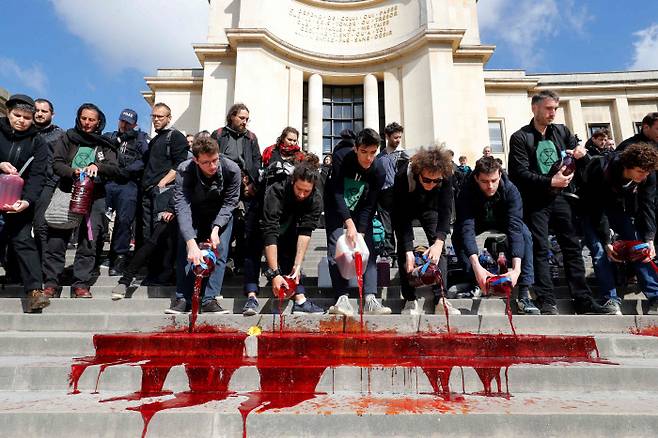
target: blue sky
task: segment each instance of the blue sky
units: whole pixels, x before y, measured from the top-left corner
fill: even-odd
[[[199,67],[190,44],[204,41],[207,24],[207,0],[1,0],[4,20],[0,29],[0,86],[11,92],[48,97],[55,103],[56,121],[62,128],[73,125],[76,109],[81,103],[90,101],[99,105],[108,116],[108,129],[114,129],[119,112],[124,106],[136,109],[147,130],[149,109],[140,92],[147,89],[143,77],[154,75],[157,67]],[[529,72],[619,71],[633,69],[658,69],[658,2],[653,0],[479,0],[482,43],[497,45],[497,50],[487,66],[491,69],[523,69]]]

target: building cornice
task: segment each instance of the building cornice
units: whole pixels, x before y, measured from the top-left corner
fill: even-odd
[[[193,46],[195,54],[202,66],[206,60],[210,61],[219,60],[235,55],[235,51],[231,49],[230,45],[226,44],[206,43],[201,43],[195,44]]]
[[[489,59],[495,48],[494,46],[459,46],[466,31],[462,29],[456,29],[436,30],[423,27],[406,40],[392,47],[373,52],[353,55],[331,55],[305,50],[295,46],[277,37],[266,29],[240,29],[234,28],[226,29],[226,34],[231,48],[237,48],[243,45],[249,45],[266,47],[288,59],[294,59],[308,65],[313,65],[321,67],[354,67],[367,65],[380,64],[408,55],[423,47],[439,46],[450,47],[457,59],[477,59],[484,63]],[[212,45],[203,45],[200,49],[200,53],[208,52]],[[217,45],[219,53],[228,53],[224,46]]]
[[[157,76],[145,77],[146,83],[153,92],[160,90],[174,90],[178,89],[185,90],[201,89],[203,85],[203,76],[196,76],[192,74],[191,75],[192,70],[187,69],[185,70],[171,70],[178,72],[178,75],[164,76]],[[167,70],[158,70],[164,72]],[[184,74],[188,72],[190,72],[190,74]]]
[[[343,1],[319,0],[296,0],[297,2],[306,4],[314,7],[326,9],[342,10],[346,10],[362,8],[367,8],[372,7],[378,4],[387,1],[385,0],[366,0],[347,2]]]

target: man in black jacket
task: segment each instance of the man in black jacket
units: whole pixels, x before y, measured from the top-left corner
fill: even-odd
[[[451,155],[442,148],[434,147],[426,149],[422,149],[400,168],[396,176],[394,185],[393,224],[397,239],[401,289],[403,297],[406,301],[402,314],[421,314],[422,310],[418,304],[415,290],[409,283],[408,275],[412,272],[415,266],[414,249],[414,234],[412,224],[413,219],[419,220],[428,240],[429,248],[426,253],[432,263],[438,264],[443,276],[445,291],[447,276],[447,264],[444,253],[444,242],[450,231],[450,221],[452,216],[453,196],[452,178],[454,169]],[[453,307],[445,298],[440,296],[441,287],[437,285],[433,288],[434,296],[435,313],[442,312],[444,303],[451,314],[461,314],[459,310]]]
[[[33,124],[35,109],[34,102],[28,95],[13,95],[6,102],[8,112],[7,117],[0,118],[0,173],[5,174],[22,176],[24,184],[20,198],[10,205],[0,205],[1,214],[4,221],[2,232],[13,247],[27,299],[26,312],[38,312],[49,304],[49,300],[42,290],[42,272],[37,245],[31,234],[34,211],[34,206],[38,199],[44,183],[49,156],[47,147],[37,135],[38,130]]]
[[[375,159],[381,142],[379,135],[372,129],[366,128],[357,135],[354,148],[344,147],[333,154],[331,173],[326,183],[324,198],[325,222],[329,271],[337,302],[329,309],[329,313],[352,316],[354,312],[348,298],[348,281],[341,276],[334,257],[338,238],[345,232],[347,242],[352,248],[356,245],[357,233],[362,233],[370,254],[368,261],[363,273],[364,313],[375,314],[390,314],[391,309],[382,305],[376,298],[377,290],[377,273],[373,237],[373,228],[372,223],[380,190],[384,183],[385,173],[380,161]]]
[[[150,240],[152,234],[159,221],[158,214],[164,209],[158,206],[166,206],[173,193],[172,191],[178,166],[187,159],[188,144],[184,135],[171,125],[171,110],[165,103],[157,103],[152,107],[151,118],[156,135],[149,143],[148,151],[145,157],[145,167],[142,179],[142,237],[144,241]],[[161,257],[154,257],[149,267],[149,279],[152,284],[167,284],[171,279],[170,272],[174,261]],[[163,241],[175,246],[175,236],[170,236],[170,239],[164,239]]]
[[[480,289],[484,290],[488,277],[494,275],[482,266],[479,261],[476,236],[487,231],[496,231],[507,235],[507,255],[512,261],[512,269],[506,274],[512,281],[513,286],[519,285],[519,294],[518,305],[523,314],[539,314],[539,310],[530,299],[529,288],[534,282],[532,251],[532,237],[527,227],[523,222],[523,211],[521,195],[514,185],[502,171],[502,166],[490,155],[478,160],[472,174],[468,177],[456,202],[457,215],[454,229],[453,240],[456,252],[466,271],[472,273]]]
[[[317,226],[322,208],[322,197],[316,188],[319,177],[318,168],[307,162],[301,162],[295,166],[291,177],[283,181],[272,184],[265,192],[263,212],[260,222],[260,229],[263,237],[268,268],[264,274],[271,283],[274,297],[280,296],[281,288],[287,288],[286,275],[294,280],[297,285],[294,296],[293,314],[323,314],[324,310],[307,299],[302,281],[302,265],[311,237],[312,232]]]
[[[627,147],[633,144],[642,143],[648,143],[658,148],[658,112],[653,112],[646,115],[641,122],[641,129],[639,133],[621,142],[616,149],[616,151],[622,151]]]
[[[106,184],[106,209],[108,213],[116,211],[110,248],[110,265],[109,276],[121,275],[126,265],[128,254],[130,250],[131,230],[136,214],[139,185],[144,168],[144,158],[148,151],[148,135],[137,128],[137,114],[134,110],[126,108],[120,112],[118,124],[118,130],[105,134],[112,141],[116,143],[120,176],[117,180]]]
[[[174,198],[176,215],[180,231],[175,300],[165,313],[175,314],[187,312],[191,305],[191,297],[194,280],[192,267],[200,264],[203,257],[198,243],[209,241],[218,254],[214,269],[207,281],[201,303],[201,311],[207,313],[230,313],[220,306],[215,299],[221,292],[233,219],[233,211],[238,205],[241,179],[239,167],[232,161],[220,156],[217,142],[209,138],[197,138],[193,144],[193,158],[182,163],[177,170]]]
[[[617,295],[613,269],[610,261],[618,261],[619,256],[613,249],[610,234],[611,227],[621,240],[639,240],[649,245],[651,257],[655,257],[654,239],[656,232],[654,204],[656,193],[656,177],[655,172],[658,168],[658,151],[654,146],[647,143],[636,143],[626,147],[622,152],[615,152],[607,156],[594,158],[586,168],[582,193],[586,212],[584,224],[585,238],[591,251],[595,271],[605,303],[604,307],[621,316],[621,300]],[[649,311],[653,314],[658,314],[658,276],[647,260],[632,263],[642,289],[649,301]]]
[[[605,313],[605,309],[596,303],[586,282],[584,265],[579,241],[573,230],[571,206],[562,192],[570,184],[574,174],[565,175],[565,167],[554,172],[550,169],[561,160],[561,154],[570,154],[577,160],[587,155],[583,146],[577,146],[577,141],[566,126],[553,123],[559,104],[559,96],[550,90],[545,90],[532,97],[532,111],[534,116],[530,123],[513,134],[510,140],[510,150],[508,164],[510,178],[520,191],[522,196],[526,223],[533,237],[533,255],[535,278],[535,291],[542,314],[554,315],[558,314],[548,262],[548,237],[549,223],[552,224],[564,257],[564,267],[569,289],[575,301],[575,308],[578,313]]]

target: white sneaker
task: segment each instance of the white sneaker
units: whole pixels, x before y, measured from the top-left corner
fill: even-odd
[[[111,294],[111,299],[115,301],[125,298],[127,290],[129,286],[119,283],[112,289]]]
[[[366,294],[365,297],[364,310],[364,314],[381,315],[386,315],[391,314],[391,309],[388,307],[382,305],[376,298],[374,294]]]
[[[441,315],[445,314],[444,303],[449,315],[461,315],[461,311],[458,309],[452,306],[452,304],[446,298],[442,297],[439,301],[435,308],[435,314],[440,315]]]
[[[329,314],[335,314],[347,316],[353,316],[354,310],[352,306],[349,301],[348,295],[341,295],[337,300],[335,305],[331,306],[328,311]]]
[[[418,302],[418,300],[414,300],[410,301],[406,301],[405,305],[402,311],[401,312],[402,315],[421,315],[424,313]]]

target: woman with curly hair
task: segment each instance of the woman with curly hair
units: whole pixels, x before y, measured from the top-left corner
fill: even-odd
[[[428,240],[429,248],[424,252],[432,262],[438,264],[443,275],[444,281],[443,289],[438,284],[433,287],[434,294],[435,314],[438,307],[442,313],[444,302],[451,314],[460,314],[459,310],[454,308],[439,292],[446,287],[445,283],[447,264],[444,254],[444,242],[450,230],[450,221],[452,213],[452,200],[453,192],[451,184],[451,177],[453,173],[453,165],[451,157],[442,145],[426,148],[422,148],[411,157],[410,161],[401,167],[395,178],[394,191],[393,225],[398,243],[398,258],[402,294],[406,302],[402,314],[422,314],[422,310],[418,305],[415,288],[410,285],[408,276],[415,268],[414,245],[414,235],[412,225],[414,219],[419,220]]]

